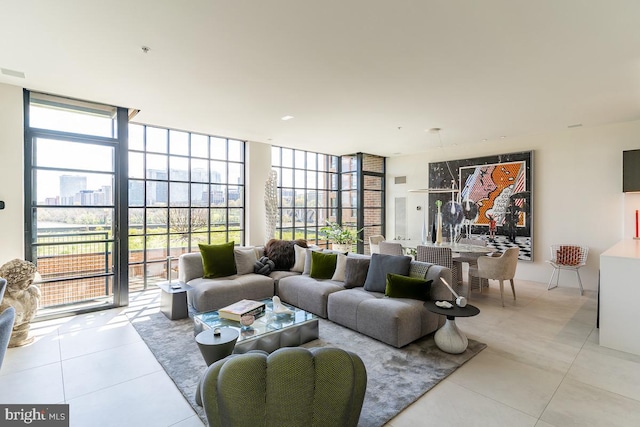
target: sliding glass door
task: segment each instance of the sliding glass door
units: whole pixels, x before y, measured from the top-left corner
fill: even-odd
[[[126,206],[126,191],[122,191],[122,180],[119,173],[126,165],[121,158],[121,152],[126,153],[127,112],[117,108],[40,94],[25,92],[25,162],[26,239],[26,258],[35,263],[41,278],[40,316],[55,312],[117,305],[126,302],[126,280],[121,281],[118,231],[122,225],[121,205]]]

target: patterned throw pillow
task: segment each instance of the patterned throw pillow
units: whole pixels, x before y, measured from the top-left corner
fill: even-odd
[[[579,265],[580,261],[581,253],[580,247],[576,246],[570,246],[562,246],[557,250],[556,257],[556,262],[559,264],[569,266],[574,266]]]

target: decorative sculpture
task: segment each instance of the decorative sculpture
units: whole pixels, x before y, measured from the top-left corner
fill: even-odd
[[[271,170],[265,185],[265,194],[264,199],[265,203],[266,235],[265,243],[271,239],[275,238],[276,225],[277,215],[278,215],[277,208],[277,173],[275,170]]]
[[[36,272],[36,266],[32,263],[28,261],[15,259],[6,263],[0,267],[0,277],[7,279],[7,288],[4,297],[0,306],[0,313],[9,306],[15,307],[16,315],[13,330],[9,344],[9,347],[16,347],[28,344],[33,341],[33,337],[28,337],[30,327],[30,323],[36,313],[40,296],[40,289],[33,282]]]
[[[442,201],[438,200],[436,201],[437,211],[437,219],[436,244],[442,244],[443,240],[442,233],[442,216],[441,211]]]

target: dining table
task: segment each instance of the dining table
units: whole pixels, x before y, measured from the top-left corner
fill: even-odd
[[[424,243],[418,240],[409,240],[398,239],[396,240],[388,240],[388,242],[395,243],[400,243],[404,249],[417,249],[418,246],[439,247],[447,247],[451,248],[452,253],[463,254],[476,254],[480,256],[484,254],[490,253],[495,251],[495,249],[489,247],[477,245],[457,243],[445,242],[439,244],[437,243],[428,242]]]
[[[453,255],[454,267],[458,271],[456,275],[462,283],[462,267],[461,262],[456,262],[457,255],[464,255],[467,257],[478,257],[489,254],[495,251],[495,249],[490,247],[470,244],[466,244],[454,242],[454,243],[449,242],[435,243],[429,241],[425,243],[419,240],[414,240],[408,239],[406,240],[400,239],[390,240],[388,242],[396,243],[400,243],[407,254],[412,252],[415,256],[415,251],[418,246],[439,247],[447,247],[451,249]],[[485,279],[481,279],[468,277],[467,281],[469,288],[480,288],[484,286],[489,286]]]

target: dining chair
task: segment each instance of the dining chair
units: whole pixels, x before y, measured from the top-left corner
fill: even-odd
[[[373,235],[369,237],[370,254],[376,253],[380,253],[380,248],[379,246],[380,242],[385,241],[385,237],[382,235]]]
[[[452,273],[452,284],[458,284],[458,274],[453,264],[452,250],[448,247],[434,246],[429,246],[417,245],[416,261],[428,262],[428,263],[440,265],[450,269]]]
[[[404,255],[403,247],[401,243],[395,243],[384,241],[379,242],[379,254],[396,255]]]
[[[579,270],[582,266],[586,265],[586,262],[589,248],[587,246],[566,244],[557,244],[551,246],[551,260],[546,261],[554,267],[548,286],[548,290],[558,287],[560,270],[571,270],[576,272],[581,296],[584,293]],[[555,286],[552,286],[553,276],[557,273]]]
[[[491,280],[498,280],[500,284],[500,289],[502,304],[504,307],[504,280],[509,280],[511,285],[514,301],[516,300],[516,296],[514,284],[514,279],[518,260],[519,248],[508,248],[500,257],[492,256],[482,256],[478,258],[477,266],[469,268],[469,275],[475,277]]]

